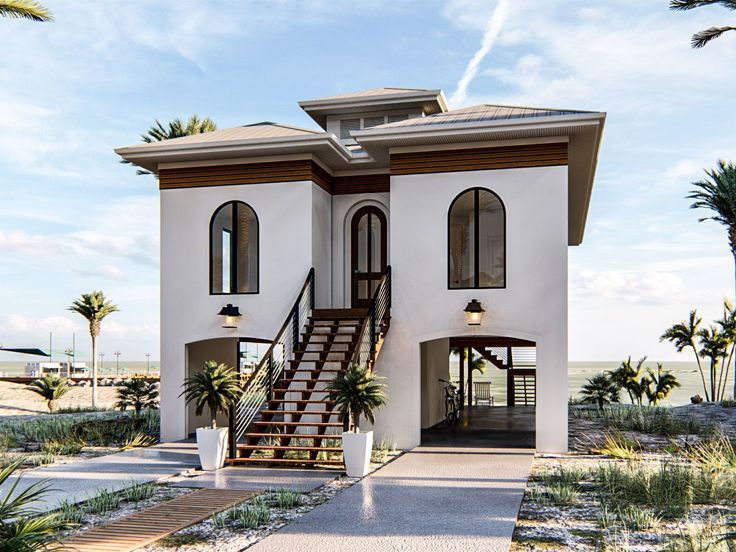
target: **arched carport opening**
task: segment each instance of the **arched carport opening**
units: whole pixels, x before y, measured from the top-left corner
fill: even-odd
[[[430,445],[495,446],[527,448],[535,448],[536,382],[536,343],[530,340],[503,336],[480,336],[474,335],[434,339],[421,343],[421,413],[422,443]],[[460,414],[457,420],[447,414],[452,408],[448,403],[448,392],[456,394],[455,401]]]

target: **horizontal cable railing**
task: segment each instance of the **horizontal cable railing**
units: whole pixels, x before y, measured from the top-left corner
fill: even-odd
[[[511,347],[512,359],[512,365],[515,367],[528,366],[526,367],[536,366],[536,347]],[[495,356],[508,366],[509,362],[508,357],[508,348],[504,347],[489,347],[486,350]]]
[[[271,400],[273,395],[273,386],[281,377],[288,361],[299,347],[300,341],[300,335],[314,307],[314,268],[312,268],[297,298],[284,323],[267,351],[245,384],[241,398],[231,412],[230,452],[231,458],[235,456],[236,442],[241,439],[249,426],[267,400]]]
[[[372,371],[383,336],[388,328],[390,320],[391,296],[391,267],[388,265],[371,300],[367,316],[361,328],[351,363]]]

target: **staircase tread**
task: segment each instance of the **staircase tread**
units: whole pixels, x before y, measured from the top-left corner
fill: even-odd
[[[289,414],[293,415],[296,414],[319,415],[323,416],[326,415],[338,415],[339,413],[334,411],[324,410],[288,410],[268,409],[266,410],[262,410],[261,413],[266,414]]]
[[[343,460],[323,460],[301,459],[268,458],[259,457],[243,457],[228,460],[233,463],[262,463],[285,464],[305,464],[322,465],[343,466]]]
[[[319,451],[341,453],[343,448],[339,447],[327,447],[305,446],[277,445],[244,445],[240,444],[235,447],[242,450],[282,450],[287,451],[291,450],[296,451]]]
[[[305,426],[326,427],[341,427],[344,425],[340,422],[296,422],[276,421],[270,420],[272,421],[257,421],[253,422],[253,425],[261,426],[278,425],[301,427]]]
[[[291,434],[259,432],[253,432],[251,433],[247,433],[243,436],[244,438],[253,437],[257,437],[261,438],[266,437],[285,438],[289,438],[320,439],[342,439],[342,434],[310,434],[298,433]]]

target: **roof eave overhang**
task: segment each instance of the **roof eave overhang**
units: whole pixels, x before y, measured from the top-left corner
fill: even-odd
[[[603,111],[596,113],[541,117],[530,119],[510,119],[499,121],[483,121],[468,123],[433,125],[419,125],[412,127],[378,128],[353,132],[352,136],[378,163],[388,163],[391,149],[400,147],[445,145],[479,143],[507,140],[518,140],[563,137],[569,142],[568,189],[569,200],[568,245],[579,245],[583,239],[606,115]]]
[[[210,161],[218,159],[226,159],[309,153],[317,154],[330,164],[340,165],[373,160],[366,154],[357,156],[344,147],[333,134],[324,133],[313,136],[288,137],[248,140],[237,140],[192,144],[158,144],[151,146],[133,146],[118,148],[113,150],[124,159],[138,166],[157,174],[159,164],[195,161]]]

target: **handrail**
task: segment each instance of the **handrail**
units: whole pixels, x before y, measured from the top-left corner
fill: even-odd
[[[355,364],[368,370],[372,370],[382,339],[390,319],[391,297],[391,267],[388,265],[371,300],[368,313],[361,328],[355,350],[350,363]]]
[[[290,311],[267,351],[244,385],[241,397],[237,404],[230,409],[230,458],[235,458],[237,441],[244,435],[249,425],[258,413],[265,402],[272,399],[274,384],[279,380],[288,361],[299,347],[301,331],[314,308],[315,285],[314,280],[315,271],[312,267]]]

